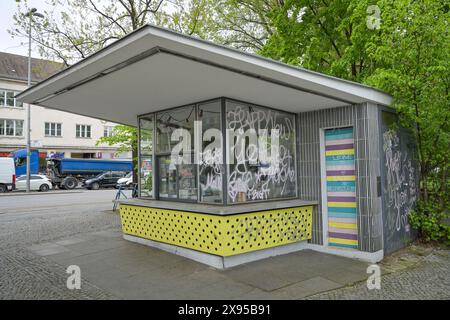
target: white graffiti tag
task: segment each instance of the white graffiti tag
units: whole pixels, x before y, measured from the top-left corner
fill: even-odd
[[[411,160],[406,153],[402,154],[400,147],[400,142],[396,130],[390,129],[383,134],[383,148],[385,155],[385,163],[387,170],[387,190],[388,206],[394,210],[395,214],[395,227],[397,231],[399,231],[408,225],[408,216],[416,202],[416,194],[417,190],[416,185],[416,179],[415,170]]]
[[[236,154],[235,158],[231,159],[234,164],[229,166],[228,183],[228,196],[232,202],[251,200],[263,200],[271,197],[284,197],[295,196],[295,167],[293,151],[294,132],[295,133],[293,120],[290,116],[273,110],[266,110],[238,105],[232,110],[228,110],[227,117],[228,128],[237,132],[242,131],[267,132],[272,130],[277,132],[277,138],[279,138],[279,144],[274,143],[273,136],[270,141],[264,141],[265,146],[261,144],[261,140],[258,141],[258,149],[265,148],[272,156],[276,154],[276,161],[265,161],[259,158],[257,162],[249,161],[249,159],[255,159],[255,148],[251,141],[247,144],[234,147],[229,150],[230,154]],[[244,194],[244,199],[237,199]],[[233,149],[238,148],[238,153]]]

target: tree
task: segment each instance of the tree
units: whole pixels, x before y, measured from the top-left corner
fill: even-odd
[[[154,22],[155,16],[163,4],[164,0],[106,0],[101,2],[93,0],[49,0],[50,5],[58,10],[44,12],[44,18],[42,22],[33,24],[31,37],[38,46],[41,55],[46,58],[60,60],[67,66],[94,53],[102,48],[150,22]],[[114,136],[102,138],[99,143],[106,143],[110,145],[119,145],[119,149],[132,151],[134,181],[137,181],[137,131],[135,127],[118,126]],[[27,1],[18,1],[18,12],[14,16],[16,28],[9,32],[14,36],[28,36],[28,21],[23,13],[29,11]]]
[[[245,51],[254,52],[258,52],[264,47],[274,30],[269,17],[269,13],[282,5],[284,1],[278,0],[220,0],[215,2],[215,13],[213,17],[215,22],[209,30],[209,38],[215,42],[234,47]]]
[[[49,59],[62,61],[67,66],[86,57],[127,34],[154,20],[154,16],[157,14],[165,0],[107,0],[103,1],[87,0],[47,0],[54,10],[47,10],[43,12],[44,16],[43,20],[33,23],[32,32],[33,43],[37,43],[41,56]],[[28,22],[24,13],[28,11],[28,5],[26,0],[18,2],[18,11],[14,16],[15,28],[9,31],[12,36],[28,36]]]
[[[366,0],[321,1],[317,0],[286,0],[283,5],[270,12],[269,16],[276,31],[272,35],[260,53],[271,58],[320,72],[355,81],[362,81],[376,68],[375,61],[368,56],[366,48],[371,39],[379,31],[367,29],[367,9],[372,1]]]
[[[155,17],[155,24],[157,25],[164,26],[175,31],[192,36],[196,36],[203,39],[208,38],[207,31],[211,27],[211,23],[213,23],[214,8],[215,6],[214,1],[208,0],[173,0],[169,2],[166,2],[162,9]]]
[[[117,146],[117,153],[123,153],[132,151],[137,149],[138,141],[137,136],[137,132],[136,128],[124,125],[116,125],[113,130],[112,134],[109,136],[104,136],[99,139],[96,143],[96,145],[105,144],[112,146]]]
[[[361,0],[319,1],[312,0],[286,0],[283,6],[277,7],[268,14],[275,30],[260,53],[272,58],[328,74],[375,86],[391,94],[394,98],[393,106],[399,113],[403,125],[409,127],[414,133],[418,151],[418,162],[420,166],[420,200],[418,206],[418,215],[414,219],[419,228],[435,235],[425,237],[432,239],[448,237],[450,228],[442,222],[448,218],[449,192],[450,109],[449,89],[450,85],[450,64],[449,7],[448,2],[432,0],[379,0],[375,11],[368,10],[373,1]],[[369,15],[379,11],[381,22],[374,28],[368,23]]]
[[[379,35],[368,49],[368,54],[376,60],[378,66],[370,76],[365,79],[366,83],[376,86],[391,93],[395,100],[394,104],[401,116],[404,124],[408,126],[413,130],[417,144],[421,178],[421,200],[425,202],[437,200],[441,203],[443,209],[448,203],[448,177],[450,150],[450,42],[448,5],[441,1],[424,0],[416,1],[399,1],[385,0],[379,2],[383,11],[381,29]],[[430,191],[435,198],[429,199]]]
[[[166,26],[169,28],[182,33],[195,36],[221,44],[234,47],[245,51],[256,52],[262,49],[272,32],[272,28],[268,14],[276,7],[280,5],[283,1],[275,0],[174,0],[165,5],[166,10],[163,10],[157,15],[156,24]]]

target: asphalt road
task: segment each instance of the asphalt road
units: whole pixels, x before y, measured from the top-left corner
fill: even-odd
[[[76,207],[83,207],[92,205],[96,205],[105,209],[112,208],[112,200],[116,197],[117,189],[91,190],[85,190],[81,189],[68,192],[64,192],[60,193],[56,192],[40,193],[34,193],[29,195],[23,194],[2,195],[0,198],[0,214],[21,214],[34,213],[44,211],[51,211],[55,213],[61,210],[63,211],[68,209],[72,210]],[[131,196],[131,190],[125,190],[124,192],[127,197]]]
[[[33,243],[47,241],[80,233],[121,227],[118,214],[112,214],[113,200],[117,192],[114,188],[103,190],[79,190],[67,193],[48,193],[44,194],[36,193],[29,195],[18,195],[0,196],[0,250],[20,246],[26,246]],[[127,190],[125,194],[130,197],[132,191]]]

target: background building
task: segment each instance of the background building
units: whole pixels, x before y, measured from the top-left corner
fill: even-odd
[[[131,158],[131,153],[118,154],[116,147],[105,145],[96,145],[97,140],[104,135],[111,135],[114,127],[115,123],[105,121],[37,106],[31,106],[31,139],[33,148],[39,149],[42,158],[53,153],[58,153],[67,158],[101,158],[105,159],[122,158]],[[27,88],[27,74],[28,62],[27,57],[23,56],[0,52],[0,156],[7,156],[11,151],[26,147],[26,108],[14,98],[15,95]],[[32,83],[34,84],[65,68],[62,64],[46,60],[32,59]]]

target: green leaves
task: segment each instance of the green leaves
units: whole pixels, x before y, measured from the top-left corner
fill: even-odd
[[[96,145],[105,144],[117,147],[117,153],[130,152],[128,151],[137,150],[137,129],[133,127],[122,125],[118,125],[114,127],[113,134],[110,136],[105,137],[101,137],[96,143]]]
[[[307,0],[286,0],[283,6],[274,8],[268,15],[275,30],[260,53],[266,56],[328,74],[372,85],[389,93],[394,97],[394,106],[400,114],[403,125],[410,127],[415,135],[421,174],[421,200],[426,204],[419,208],[418,226],[422,226],[429,239],[445,238],[442,232],[449,232],[434,217],[448,208],[450,202],[448,188],[449,184],[450,134],[450,64],[449,7],[445,1],[427,0],[382,0],[376,1],[354,0],[321,1]],[[368,20],[373,12],[380,12],[380,28],[369,28]],[[304,12],[300,23],[291,17],[303,7]],[[377,10],[368,10],[369,6],[376,4]]]

